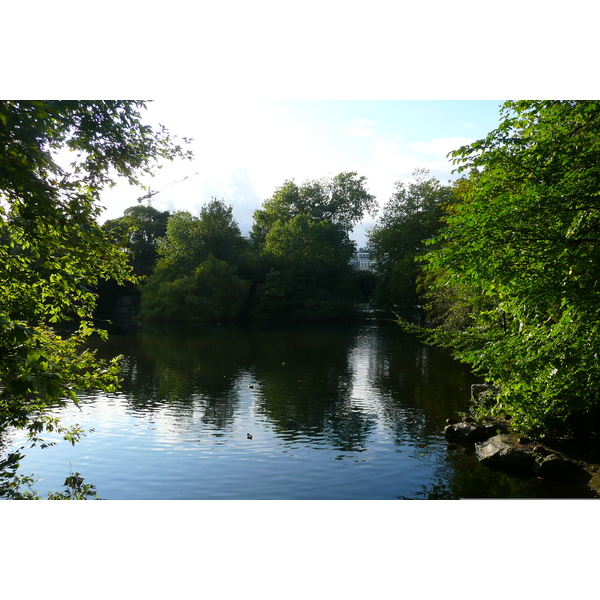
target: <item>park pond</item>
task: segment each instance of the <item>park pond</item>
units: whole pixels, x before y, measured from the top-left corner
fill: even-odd
[[[101,358],[123,354],[122,388],[116,393],[89,393],[81,396],[79,405],[57,410],[64,422],[93,430],[74,446],[60,439],[53,447],[28,449],[20,471],[41,477],[34,487],[44,497],[48,491],[59,490],[70,471],[80,473],[103,499],[167,500],[184,499],[337,499],[575,498],[592,496],[588,488],[541,479],[511,477],[481,465],[471,450],[447,444],[443,432],[447,417],[456,417],[468,409],[471,384],[477,382],[466,366],[457,362],[443,349],[428,347],[387,319],[337,323],[233,323],[144,327],[132,331],[112,334],[107,342],[93,341]],[[7,441],[13,449],[24,442],[17,431]]]

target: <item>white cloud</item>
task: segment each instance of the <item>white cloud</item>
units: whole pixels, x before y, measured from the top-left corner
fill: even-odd
[[[459,137],[455,137],[451,138],[436,138],[428,142],[413,142],[408,144],[408,147],[413,150],[422,154],[435,155],[442,157],[446,157],[448,153],[462,146],[473,143],[473,140]]]
[[[374,124],[371,120],[359,118],[352,121],[352,125],[344,131],[347,135],[375,139],[375,130],[373,126]]]
[[[195,213],[199,212],[201,205],[205,203],[206,198],[213,197],[224,200],[225,204],[234,206],[234,217],[243,233],[247,233],[251,229],[254,211],[259,208],[263,200],[256,192],[251,176],[246,168],[239,168],[228,174],[227,178],[219,181],[214,180],[203,183],[201,190],[202,201],[197,202],[193,209]]]
[[[367,177],[369,191],[377,197],[379,206],[383,206],[390,198],[397,180],[409,181],[415,169],[424,168],[443,182],[449,179],[452,166],[446,153],[472,141],[461,137],[434,138],[429,141],[407,143],[408,132],[395,127],[382,128],[383,124],[364,118],[351,118],[334,128],[308,126],[301,120],[293,121],[275,105],[249,102],[216,102],[199,105],[196,111],[174,110],[167,104],[157,105],[153,114],[156,121],[169,123],[171,131],[194,138],[192,146],[195,156],[193,161],[177,161],[165,164],[154,179],[144,177],[144,183],[159,191],[152,199],[152,205],[159,210],[188,210],[194,214],[214,196],[234,206],[234,215],[244,233],[250,229],[253,213],[288,178],[300,183],[307,179],[315,179],[345,171],[355,171]],[[121,216],[125,208],[134,204],[143,191],[124,184],[103,194],[103,204],[107,208],[102,220]],[[362,229],[373,221],[367,217]],[[357,237],[365,237],[358,226]],[[426,133],[421,132],[420,139],[428,139]]]

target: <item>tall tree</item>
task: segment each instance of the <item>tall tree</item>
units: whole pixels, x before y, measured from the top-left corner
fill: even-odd
[[[257,317],[301,319],[312,318],[326,319],[347,318],[353,311],[354,295],[352,273],[349,261],[354,249],[354,244],[340,228],[326,220],[313,221],[303,213],[286,222],[277,221],[268,234],[261,254],[270,268],[264,282],[258,285],[254,313]]]
[[[516,101],[503,104],[500,126],[485,138],[453,153],[461,172],[469,172],[469,183],[463,187],[461,200],[451,206],[436,249],[428,256],[428,269],[436,291],[445,287],[470,293],[459,300],[464,316],[460,329],[439,325],[432,338],[453,347],[458,357],[472,365],[500,390],[494,410],[512,412],[517,426],[543,432],[568,430],[576,417],[588,416],[599,409],[600,365],[597,354],[600,347],[600,208],[600,101]]]
[[[347,233],[361,220],[365,212],[375,214],[377,209],[376,198],[366,190],[366,177],[360,176],[355,172],[344,172],[332,177],[309,181],[299,185],[292,181],[287,181],[276,191],[272,197],[263,203],[263,207],[254,213],[254,223],[252,233],[253,240],[260,243],[264,242],[267,234],[277,221],[286,222],[302,214],[316,221],[326,220],[334,224]]]
[[[201,207],[197,233],[202,243],[202,250],[206,257],[210,255],[219,260],[232,264],[238,264],[240,257],[240,253],[246,245],[238,225],[233,215],[233,207],[225,204],[223,200],[212,198],[210,202]]]
[[[344,318],[352,312],[354,296],[352,272],[348,264],[355,247],[348,234],[366,211],[375,214],[376,198],[366,190],[366,177],[359,177],[354,171],[298,185],[292,181],[287,181],[254,214],[254,223],[251,235],[254,249],[262,258],[263,278],[257,286],[253,314],[257,317],[298,318]]]
[[[160,258],[153,273],[143,287],[140,316],[145,320],[197,321],[230,319],[239,317],[243,311],[249,292],[249,284],[238,277],[237,272],[245,243],[238,226],[233,217],[232,208],[220,200],[214,199],[201,209],[199,218],[184,211],[174,213],[168,221],[166,235],[159,243]]]
[[[125,209],[123,216],[118,218],[106,221],[103,225],[103,229],[113,235],[117,243],[122,242],[129,252],[134,274],[146,276],[151,273],[158,258],[158,240],[165,236],[167,222],[170,216],[169,211],[160,211],[150,206],[137,205]]]
[[[60,427],[47,413],[47,407],[77,398],[78,390],[93,388],[113,389],[118,380],[118,361],[102,363],[91,352],[81,349],[82,343],[93,330],[89,322],[95,302],[94,287],[103,279],[125,280],[131,274],[125,255],[111,242],[96,220],[100,212],[99,203],[101,190],[123,176],[132,184],[139,184],[140,174],[151,174],[155,161],[184,155],[183,150],[173,142],[164,128],[157,131],[142,123],[140,111],[145,108],[145,102],[129,101],[98,102],[94,101],[1,101],[0,111],[0,429],[9,426],[26,428],[33,440],[43,431]],[[81,326],[74,335],[63,337],[53,331],[52,325],[66,320],[78,322]],[[12,454],[0,466],[15,470],[20,455]],[[70,152],[72,162],[66,166],[58,151]]]
[[[375,301],[378,305],[403,311],[414,311],[419,301],[417,290],[417,279],[420,271],[416,259],[425,253],[426,241],[434,236],[441,227],[442,206],[450,201],[452,190],[451,186],[441,184],[437,178],[428,176],[428,170],[418,169],[413,174],[414,180],[407,184],[397,180],[393,195],[385,206],[378,222],[368,233],[368,246],[374,259],[378,282],[375,291]]]
[[[193,215],[188,211],[176,211],[168,218],[166,229],[166,235],[158,241],[158,250],[160,257],[157,268],[169,266],[173,269],[177,269],[184,274],[194,269],[205,257],[202,246],[202,240],[197,233],[199,222],[199,218]]]
[[[168,219],[166,235],[159,243],[159,252],[165,261],[173,265],[177,264],[188,270],[193,268],[205,260],[211,255],[215,258],[232,264],[237,262],[245,244],[238,225],[233,216],[233,209],[222,201],[213,198],[210,202],[202,207],[198,218],[187,211],[178,211]]]

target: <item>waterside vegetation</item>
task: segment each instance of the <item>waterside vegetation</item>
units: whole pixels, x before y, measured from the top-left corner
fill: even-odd
[[[127,208],[122,217],[99,224],[101,192],[122,176],[139,186],[141,175],[151,174],[159,160],[191,157],[163,127],[155,130],[142,122],[143,102],[26,102],[0,101],[0,427],[27,429],[31,444],[43,444],[43,431],[59,431],[74,444],[85,431],[62,427],[49,408],[77,400],[78,392],[89,389],[115,390],[119,382],[119,358],[101,361],[84,344],[91,334],[107,335],[94,324],[110,315],[116,305],[145,322],[253,319],[334,320],[354,317],[359,302],[395,313],[401,325],[432,344],[444,346],[479,374],[492,391],[473,408],[473,416],[510,416],[514,429],[538,436],[585,436],[595,443],[600,410],[600,101],[510,101],[501,106],[499,126],[485,138],[451,153],[459,178],[445,185],[422,169],[414,172],[411,183],[399,181],[367,239],[374,265],[373,271],[355,271],[348,264],[357,247],[349,235],[365,214],[376,215],[378,205],[364,177],[352,171],[301,183],[286,180],[255,213],[251,233],[244,238],[227,202],[214,198],[195,215],[182,211],[171,213],[140,205]],[[19,451],[0,459],[0,497],[29,497],[17,490],[30,481],[18,477]],[[65,483],[74,498],[93,495],[75,472]],[[63,322],[75,327],[71,334],[59,334],[55,328]]]
[[[445,207],[444,225],[429,243],[420,284],[428,303],[428,315],[433,326],[424,336],[429,342],[447,346],[461,360],[467,363],[496,390],[479,409],[496,416],[509,413],[514,427],[539,435],[572,435],[587,431],[595,445],[600,402],[600,103],[595,101],[516,101],[503,104],[500,126],[483,139],[452,153],[457,168],[464,178],[455,185],[454,200]]]
[[[358,301],[398,314],[401,324],[430,343],[449,347],[456,357],[470,365],[497,393],[473,409],[474,416],[510,414],[516,429],[542,435],[571,433],[597,415],[599,382],[599,191],[600,104],[593,101],[514,101],[501,106],[499,127],[485,138],[451,153],[459,179],[444,184],[423,170],[416,170],[410,183],[399,181],[368,236],[368,246],[374,262],[373,272],[351,272],[347,262],[355,249],[348,234],[366,211],[375,212],[375,199],[367,192],[365,178],[351,172],[300,185],[288,180],[256,213],[250,237],[243,239],[228,207],[214,199],[197,218],[184,214],[171,215],[171,227],[157,247],[158,265],[142,287],[140,318],[151,320],[170,318],[215,319],[238,318],[317,319],[350,318]],[[219,237],[230,251],[227,255],[217,249]],[[427,325],[415,327],[415,316]]]
[[[150,174],[158,162],[187,156],[186,150],[172,139],[166,129],[154,130],[142,123],[140,111],[145,108],[145,102],[123,101],[1,101],[0,110],[0,431],[11,427],[27,430],[30,444],[44,444],[43,432],[57,431],[74,444],[85,432],[78,428],[66,428],[48,411],[69,401],[77,402],[78,392],[88,389],[114,390],[119,383],[119,356],[107,361],[99,360],[84,344],[91,334],[106,335],[91,322],[97,295],[94,290],[103,281],[125,282],[132,277],[127,258],[98,224],[100,193],[120,176],[137,186],[142,174]],[[31,483],[17,475],[21,450],[0,457],[0,495],[11,498],[36,497],[32,491],[21,492],[22,486]],[[82,484],[77,473],[68,476],[65,484],[74,497],[86,497],[91,490]],[[58,334],[56,326],[69,322],[74,333]]]

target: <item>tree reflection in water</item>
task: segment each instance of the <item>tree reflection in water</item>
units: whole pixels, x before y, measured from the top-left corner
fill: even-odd
[[[545,483],[510,479],[480,466],[471,454],[448,450],[442,432],[446,418],[467,410],[472,375],[442,350],[426,347],[387,320],[343,323],[227,323],[196,326],[144,327],[136,334],[112,335],[107,343],[97,342],[99,357],[124,354],[123,385],[119,394],[86,397],[84,410],[99,433],[90,435],[86,458],[93,473],[81,472],[97,486],[100,496],[157,498],[390,498],[533,497],[555,494]],[[47,466],[30,469],[41,473]]]

